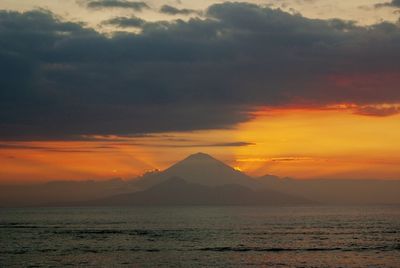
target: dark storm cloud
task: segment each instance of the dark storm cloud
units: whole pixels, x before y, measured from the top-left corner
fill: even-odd
[[[391,0],[393,1],[383,3],[379,3],[374,6],[378,8],[385,7],[389,7],[400,8],[400,0]]]
[[[134,27],[139,28],[145,24],[147,22],[146,21],[142,19],[135,16],[130,16],[132,17],[116,17],[102,22],[102,24],[111,25],[118,27],[125,28]]]
[[[110,38],[80,24],[61,21],[48,12],[36,11],[21,13],[0,11],[0,135],[1,139],[74,139],[82,135],[130,135],[134,134],[221,128],[228,128],[251,118],[251,110],[258,106],[302,105],[316,106],[347,102],[363,105],[400,102],[400,53],[400,29],[396,24],[386,23],[363,27],[341,20],[314,20],[276,10],[243,3],[227,3],[210,6],[204,19],[177,20],[172,22],[142,23],[140,34],[118,33]]]
[[[115,8],[134,9],[132,10],[140,11],[144,9],[149,9],[150,7],[144,2],[136,2],[121,0],[96,0],[94,1],[88,1],[86,4],[87,7],[93,9]]]
[[[198,13],[198,11],[191,9],[181,9],[168,5],[164,5],[160,8],[160,12],[165,14],[174,15],[189,15],[194,13]]]

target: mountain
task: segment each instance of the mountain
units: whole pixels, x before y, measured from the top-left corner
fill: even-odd
[[[259,188],[262,185],[254,179],[241,172],[236,170],[231,167],[207,154],[201,153],[197,153],[189,156],[181,161],[178,162],[162,172],[147,174],[138,179],[133,182],[134,186],[142,190],[160,183],[172,177],[179,177],[184,179],[191,183],[199,184],[207,186],[219,186],[229,184],[236,184],[255,189]]]
[[[286,178],[280,178],[269,175],[256,179],[268,189],[290,194],[294,194],[305,197],[323,204],[338,205],[359,205],[400,204],[400,180],[374,180],[360,179],[356,180],[344,179],[324,179],[302,180]]]
[[[219,186],[208,186],[192,183],[178,177],[173,177],[162,182],[143,191],[126,194],[117,195],[110,197],[92,201],[80,203],[77,205],[92,206],[123,206],[146,205],[297,205],[312,204],[312,202],[304,198],[293,196],[295,195],[284,194],[274,191],[263,190],[255,191],[249,188],[235,184],[230,184]]]
[[[121,204],[125,205],[134,204],[158,205],[175,204],[224,204],[235,205],[264,204],[268,205],[277,204],[304,204],[312,200],[319,204],[336,205],[359,205],[400,204],[400,180],[338,180],[326,179],[304,180],[281,178],[271,175],[255,178],[250,177],[232,168],[220,161],[204,153],[197,153],[186,158],[163,171],[150,173],[133,180],[126,181],[119,179],[115,179],[104,181],[60,181],[45,183],[14,185],[0,185],[0,207],[25,206],[38,206],[58,204],[81,205],[85,203],[90,204]]]
[[[78,201],[97,199],[113,195],[134,191],[134,188],[124,181],[120,179],[109,179],[111,180],[99,181],[92,180],[80,181],[57,181],[42,183],[15,185],[0,185],[0,206],[9,207],[34,206],[39,206],[50,203]]]

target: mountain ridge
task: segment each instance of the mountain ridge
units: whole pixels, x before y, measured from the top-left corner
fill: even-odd
[[[148,189],[176,177],[174,183],[181,186],[185,183],[196,186],[201,185],[223,191],[237,191],[244,193],[242,186],[256,192],[262,191],[277,192],[281,195],[295,196],[315,201],[319,204],[334,205],[386,205],[400,204],[400,180],[355,180],[325,179],[303,180],[288,178],[281,178],[271,175],[253,178],[204,153],[197,153],[187,157],[163,171],[150,173],[133,180],[127,180],[115,179],[103,181],[88,180],[84,181],[57,181],[42,183],[15,185],[0,185],[0,206],[7,207],[45,206],[51,204],[68,204],[106,198],[123,194],[130,194]],[[167,188],[173,187],[167,183],[163,186]]]
[[[159,206],[166,205],[254,205],[265,205],[269,206],[276,205],[305,205],[316,204],[312,201],[298,196],[281,193],[274,191],[264,190],[256,191],[241,185],[233,184],[229,184],[217,186],[208,186],[192,183],[178,177],[171,177],[165,181],[141,191],[131,193],[121,194],[101,199],[76,204],[74,205],[93,206],[124,206],[147,205],[155,205]]]

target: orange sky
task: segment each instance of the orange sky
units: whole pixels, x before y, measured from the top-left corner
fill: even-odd
[[[200,151],[208,153],[249,174],[255,176],[270,174],[300,178],[371,178],[398,179],[400,174],[400,115],[382,116],[369,116],[356,114],[353,105],[340,105],[327,109],[302,109],[298,108],[272,109],[263,108],[256,112],[253,120],[239,125],[233,129],[174,133],[166,133],[134,138],[108,137],[99,141],[76,141],[6,142],[0,142],[0,181],[6,182],[45,181],[59,179],[104,179],[114,177],[130,178],[152,169],[163,169],[190,154]],[[243,146],[221,146],[234,142],[250,143]]]

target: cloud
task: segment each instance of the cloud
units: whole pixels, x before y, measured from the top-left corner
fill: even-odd
[[[222,142],[220,143],[213,143],[195,144],[181,144],[171,145],[167,145],[165,146],[178,147],[243,147],[248,146],[255,145],[254,143],[244,142]]]
[[[311,157],[301,156],[285,156],[283,157],[263,158],[240,158],[235,161],[240,162],[296,162],[311,161],[315,161],[317,160]]]
[[[98,9],[115,8],[132,9],[136,11],[141,11],[144,9],[149,9],[150,7],[144,2],[136,2],[121,0],[97,0],[93,1],[88,1],[86,4],[87,7],[91,9]]]
[[[130,16],[132,17],[116,17],[102,22],[102,24],[109,25],[111,25],[122,28],[127,28],[132,27],[139,28],[145,24],[147,22],[146,21],[142,19],[135,16]]]
[[[400,105],[399,103],[389,104],[385,103],[379,104],[375,104],[359,105],[352,103],[341,103],[343,104],[338,104],[330,105],[325,108],[336,110],[345,110],[350,111],[355,114],[367,116],[383,117],[390,116],[398,114],[400,114]]]
[[[220,143],[212,144],[212,146],[227,147],[239,147],[255,145],[254,143],[244,142],[226,142],[224,143]]]
[[[339,103],[354,103],[358,105],[373,105],[381,103],[400,103],[400,60],[398,50],[400,46],[400,27],[387,22],[364,27],[343,20],[316,20],[246,3],[224,3],[210,6],[202,18],[165,22],[147,22],[142,24],[140,33],[116,33],[111,37],[77,23],[67,22],[46,11],[31,11],[23,13],[7,11],[0,12],[0,118],[0,140],[75,139],[89,135],[137,135],[143,133],[229,128],[252,118],[252,111],[260,106],[278,107],[287,105],[324,106]],[[120,19],[114,22],[120,26],[128,22]]]
[[[152,143],[133,142],[127,143],[119,143],[119,145],[128,145],[132,146],[149,147],[157,147],[178,148],[192,148],[211,147],[243,147],[248,146],[255,145],[254,143],[244,142],[232,142],[210,143],[193,143],[189,144],[181,143],[154,143],[154,141],[150,142]]]
[[[62,148],[54,146],[55,147],[48,146],[44,146],[32,145],[21,143],[18,144],[0,143],[0,151],[3,150],[35,150],[49,152],[76,153],[80,153],[95,152],[97,148],[95,148],[97,147],[84,149],[80,148]]]
[[[374,6],[377,8],[387,7],[400,8],[400,0],[393,0],[389,2],[379,3]]]
[[[195,10],[191,9],[181,9],[168,5],[164,5],[160,8],[160,12],[165,14],[174,15],[183,15],[198,14],[199,12]]]
[[[0,143],[0,150],[30,150],[50,152],[63,152],[76,153],[97,152],[100,148],[103,152],[105,148],[109,151],[117,151],[120,146],[150,147],[165,148],[184,148],[225,147],[243,147],[247,146],[256,145],[254,143],[244,142],[232,142],[210,143],[185,143],[179,142],[171,143],[157,143],[157,141],[153,141],[150,143],[140,142],[110,142],[104,143],[105,145],[95,145],[88,147],[82,148],[82,146],[75,146],[66,148],[55,145],[51,146],[51,145],[46,146],[40,145],[33,145],[29,143],[24,142],[10,143]]]
[[[368,105],[367,105],[356,108],[355,114],[356,113],[361,115],[372,116],[376,116],[381,117],[394,115],[400,113],[400,107],[391,105],[387,106],[380,106]]]

